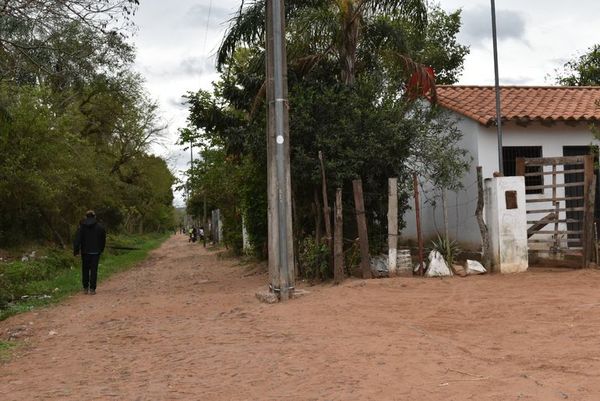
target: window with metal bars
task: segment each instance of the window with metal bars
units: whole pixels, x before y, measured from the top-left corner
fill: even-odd
[[[542,157],[542,146],[507,146],[502,148],[503,152],[503,160],[504,176],[516,176],[516,158],[538,158]],[[525,181],[526,187],[535,186],[540,186],[544,184],[543,175],[531,176],[525,177]],[[526,166],[526,173],[542,172],[542,166]],[[528,189],[525,194],[539,194],[543,193],[543,189]]]

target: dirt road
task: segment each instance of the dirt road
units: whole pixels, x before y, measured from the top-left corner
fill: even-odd
[[[267,281],[264,274],[246,276],[249,268],[187,243],[184,236],[175,236],[168,241],[140,266],[100,284],[97,296],[75,295],[60,305],[0,322],[0,334],[5,340],[9,333],[20,333],[23,344],[11,360],[0,364],[0,400],[124,400],[128,401],[193,400],[498,400],[600,400],[600,271],[535,272],[522,275],[443,279],[350,280],[335,288],[328,285],[308,288],[309,294],[286,304],[269,305],[257,303],[253,294]]]

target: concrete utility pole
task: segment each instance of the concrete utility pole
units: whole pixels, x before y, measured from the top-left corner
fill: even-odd
[[[191,138],[190,140],[190,176],[189,181],[190,179],[190,185],[193,178],[193,142]],[[190,191],[189,195],[191,195],[191,189]],[[190,187],[191,188],[191,184]]]
[[[190,173],[188,179],[187,186],[186,184],[187,199],[186,216],[187,224],[190,224],[192,220],[192,216],[189,212],[189,208],[192,190],[191,191],[192,186],[193,172],[193,143],[191,137],[190,140]]]
[[[397,272],[397,259],[398,255],[397,251],[398,245],[398,178],[389,178],[388,181],[388,256],[388,268],[390,277],[396,276]]]
[[[280,300],[284,301],[293,296],[295,277],[293,246],[291,202],[291,185],[289,151],[289,126],[288,105],[287,66],[284,34],[285,30],[284,0],[267,0],[267,41],[266,45],[267,59],[267,89],[268,111],[267,149],[268,159],[268,181],[269,273],[271,290],[279,295]]]
[[[499,167],[499,171],[503,176],[503,156],[502,133],[501,104],[499,78],[498,53],[497,46],[496,14],[495,9],[495,0],[491,0],[492,28],[493,50],[495,77],[495,86],[496,108],[496,115],[497,135],[498,145]]]

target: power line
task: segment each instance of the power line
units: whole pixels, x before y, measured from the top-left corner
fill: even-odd
[[[205,31],[203,47],[203,54],[206,50],[206,47],[208,31],[209,29],[211,16],[212,8],[212,0],[210,0],[206,24]]]

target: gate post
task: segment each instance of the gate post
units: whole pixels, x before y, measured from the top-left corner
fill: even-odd
[[[499,273],[519,273],[528,270],[528,251],[526,201],[524,177],[496,177],[485,181],[486,191],[486,221],[489,229],[493,271]]]
[[[593,231],[594,227],[595,195],[595,187],[596,181],[594,173],[594,155],[586,155],[584,163],[584,211],[583,256],[583,267],[587,269],[592,258],[592,253],[595,245]]]

